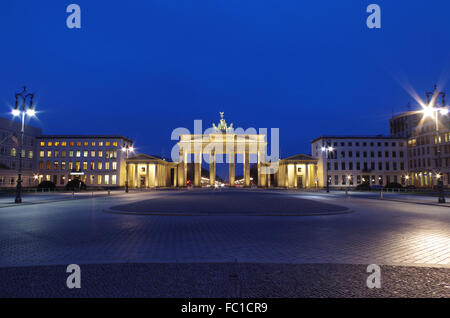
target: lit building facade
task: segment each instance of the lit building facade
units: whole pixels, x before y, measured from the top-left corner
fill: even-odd
[[[358,186],[360,184],[364,184],[384,186],[390,183],[398,183],[405,186],[408,184],[407,149],[407,141],[403,138],[380,136],[322,136],[315,139],[311,142],[312,150],[312,156],[317,159],[317,170],[316,181],[319,187],[326,187],[326,176],[328,170],[329,183],[330,187],[341,188]],[[331,147],[329,151],[322,151],[323,147]]]
[[[444,186],[448,186],[450,178],[450,117],[447,115],[443,116],[439,116],[438,124],[439,131],[437,134],[435,118],[424,116],[423,112],[413,111],[409,111],[394,116],[390,121],[390,129],[392,134],[407,137],[407,148],[409,172],[409,177],[411,180],[411,184],[417,187],[432,187],[437,185],[439,175],[443,177]]]
[[[126,154],[121,148],[133,145],[133,141],[123,136],[109,135],[44,135],[37,137],[38,148],[37,157],[37,166],[39,178],[39,182],[46,180],[54,182],[56,186],[60,187],[66,185],[68,181],[75,178],[79,178],[89,187],[115,187],[124,186],[125,182],[126,168]]]
[[[16,187],[17,183],[19,162],[19,153],[21,134],[21,123],[5,118],[0,118],[0,188],[11,188]],[[36,137],[42,134],[41,129],[27,125],[25,125],[22,154],[22,187],[35,187],[37,184],[37,179],[34,177],[37,175],[36,162],[36,158],[37,146]]]

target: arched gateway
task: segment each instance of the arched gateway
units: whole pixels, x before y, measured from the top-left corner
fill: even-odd
[[[317,159],[310,156],[301,154],[272,162],[266,162],[267,144],[265,135],[259,134],[238,133],[234,131],[233,124],[228,126],[221,111],[221,120],[217,126],[213,124],[212,132],[203,134],[181,134],[178,144],[179,150],[179,157],[178,162],[170,162],[161,158],[141,154],[127,159],[127,169],[131,178],[130,187],[144,188],[159,187],[185,187],[187,183],[187,166],[193,154],[194,176],[193,184],[196,188],[201,186],[202,161],[209,163],[209,185],[215,186],[216,164],[223,161],[215,162],[218,154],[222,160],[225,155],[226,161],[229,165],[229,186],[235,186],[235,167],[237,155],[241,155],[242,160],[237,163],[243,163],[243,178],[245,187],[251,186],[250,169],[250,155],[256,155],[258,187],[275,186],[286,188],[308,188],[317,187],[319,183],[317,164]]]
[[[226,155],[226,161],[229,165],[229,179],[230,185],[234,185],[235,179],[235,170],[236,156],[240,154],[243,156],[243,168],[244,186],[250,186],[250,154],[257,154],[258,178],[258,186],[266,186],[266,175],[261,172],[261,168],[265,161],[266,147],[265,135],[257,134],[236,134],[233,129],[232,124],[228,127],[223,117],[223,112],[221,116],[220,124],[216,127],[213,123],[214,132],[207,134],[189,134],[181,135],[178,143],[179,149],[178,184],[182,185],[186,183],[187,173],[187,159],[189,155],[194,155],[194,186],[201,187],[201,165],[206,153],[209,162],[210,170],[209,182],[211,186],[215,184],[216,159],[216,155]]]

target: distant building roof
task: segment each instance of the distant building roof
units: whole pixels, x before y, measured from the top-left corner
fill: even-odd
[[[38,136],[38,138],[43,139],[123,139],[128,141],[132,143],[133,142],[130,138],[120,135],[40,135],[42,136]]]
[[[382,139],[391,140],[401,140],[406,138],[381,135],[377,135],[369,136],[371,135],[364,136],[362,135],[358,136],[344,135],[338,136],[340,135],[324,135],[316,138],[311,141],[311,143],[321,139],[379,139],[384,140]]]
[[[310,161],[317,162],[317,159],[309,155],[303,154],[297,154],[286,158],[282,158],[281,160],[286,161]]]
[[[152,162],[167,163],[171,163],[171,161],[165,159],[158,156],[154,156],[145,154],[139,154],[135,155],[126,159],[129,162]]]

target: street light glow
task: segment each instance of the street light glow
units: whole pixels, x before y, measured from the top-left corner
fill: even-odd
[[[441,108],[440,110],[440,114],[443,115],[448,115],[449,111],[447,108]]]
[[[27,109],[26,114],[31,117],[34,117],[36,113],[37,112],[33,109]]]
[[[432,106],[426,106],[428,107],[424,107],[422,111],[424,115],[424,117],[428,117],[432,118],[435,110]]]
[[[12,111],[12,115],[15,116],[19,116],[20,114],[20,110],[18,109],[13,109]]]

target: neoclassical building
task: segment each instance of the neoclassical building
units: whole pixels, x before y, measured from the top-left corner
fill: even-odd
[[[229,165],[229,185],[242,184],[245,188],[253,185],[250,171],[251,155],[256,158],[255,162],[257,173],[257,187],[264,187],[276,186],[286,188],[312,188],[318,186],[317,159],[307,155],[301,154],[293,156],[273,162],[266,162],[267,144],[265,135],[261,134],[236,133],[233,128],[233,124],[228,126],[221,112],[220,122],[217,126],[213,124],[213,131],[205,134],[182,134],[177,145],[179,149],[179,157],[178,162],[170,162],[162,158],[141,154],[127,159],[127,166],[129,178],[129,187],[134,188],[171,187],[183,187],[190,185],[201,188],[202,184],[201,170],[203,161],[209,165],[209,186],[215,186],[217,157],[226,158],[225,163]],[[243,163],[243,180],[235,180],[236,163]],[[187,166],[190,162],[194,165],[193,180],[188,180],[187,173]],[[238,162],[238,158],[242,158],[242,162]]]

